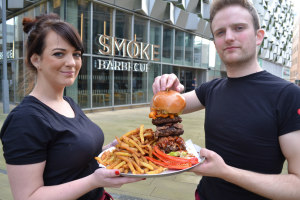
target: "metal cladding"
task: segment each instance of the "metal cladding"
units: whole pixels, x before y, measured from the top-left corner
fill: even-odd
[[[212,40],[213,36],[210,29],[209,17],[210,5],[213,0],[100,0],[120,7],[158,20],[167,23],[171,24],[180,28],[195,32],[196,35],[199,35]],[[291,65],[292,33],[294,17],[293,10],[293,6],[291,0],[249,0],[257,10],[261,23],[261,27],[265,32],[264,40],[258,50],[260,58],[270,60],[270,61],[287,67],[291,67]]]

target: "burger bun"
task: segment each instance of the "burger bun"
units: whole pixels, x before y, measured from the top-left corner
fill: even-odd
[[[166,111],[169,113],[179,113],[186,107],[186,103],[185,99],[179,92],[171,90],[167,90],[169,91],[161,91],[156,93],[153,98],[153,108],[160,110]]]

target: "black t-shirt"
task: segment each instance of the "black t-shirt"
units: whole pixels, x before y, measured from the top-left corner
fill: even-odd
[[[265,71],[238,78],[231,78],[215,79],[209,82],[203,84],[195,90],[201,104],[205,106],[205,142],[206,148],[219,154],[224,160],[226,164],[238,168],[264,174],[280,174],[282,169],[285,158],[281,150],[278,137],[296,130],[300,130],[300,115],[297,113],[300,108],[300,88],[294,84],[277,77]],[[222,199],[235,200],[254,200],[267,199],[235,185],[218,178],[210,177],[203,177],[198,186],[198,190],[201,200],[218,200]]]
[[[34,97],[32,96],[26,96],[23,100],[16,108],[12,110],[5,121],[1,130],[0,137],[2,141],[5,160],[7,164],[16,165],[34,164],[46,161],[46,165],[44,171],[43,178],[45,186],[50,186],[62,184],[68,182],[85,177],[93,173],[98,167],[97,161],[94,158],[102,151],[102,147],[104,140],[104,135],[100,127],[95,124],[86,116],[78,105],[69,97],[63,97],[73,109],[75,114],[75,118],[68,118],[58,113]],[[103,193],[103,188],[98,188],[82,196],[79,200],[95,200],[100,198]]]

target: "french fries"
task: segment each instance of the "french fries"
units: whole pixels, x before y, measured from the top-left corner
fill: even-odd
[[[130,170],[134,174],[157,174],[167,169],[168,168],[161,167],[146,159],[144,156],[153,157],[152,153],[154,148],[154,144],[156,143],[157,139],[154,138],[154,131],[151,129],[145,129],[143,124],[140,127],[134,130],[128,132],[119,138],[117,136],[116,138],[119,144],[116,145],[114,150],[109,152],[109,151],[104,152],[100,157],[95,158],[100,164],[104,165],[108,169],[119,169],[121,173],[129,173]]]

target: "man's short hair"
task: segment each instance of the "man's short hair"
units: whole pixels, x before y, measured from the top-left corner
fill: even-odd
[[[259,17],[257,11],[251,2],[247,0],[213,0],[213,1],[210,8],[210,27],[212,32],[212,23],[215,16],[219,11],[227,7],[237,5],[242,7],[249,11],[250,15],[251,13],[254,29],[256,31],[261,28]]]

